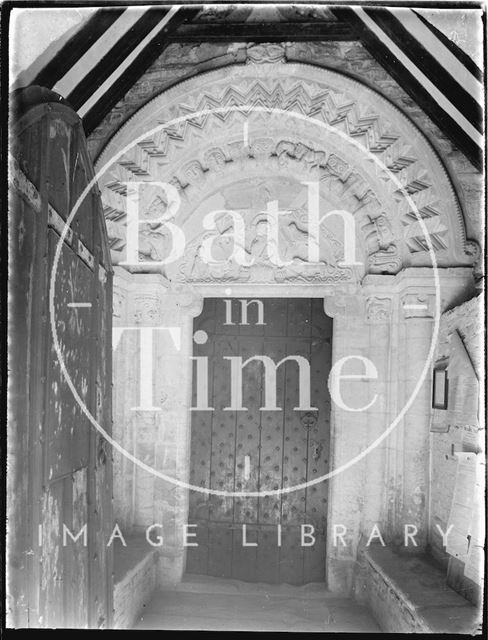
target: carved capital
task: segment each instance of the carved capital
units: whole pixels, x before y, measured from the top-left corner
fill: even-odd
[[[146,293],[146,294],[137,295],[134,297],[133,310],[133,318],[136,325],[149,326],[156,326],[160,325],[162,320],[161,305],[161,300],[158,295]]]
[[[373,324],[390,322],[392,315],[392,299],[388,296],[369,296],[366,301],[366,322]]]
[[[466,240],[464,247],[464,254],[472,260],[473,264],[478,262],[481,256],[481,252],[479,244],[474,240]]]
[[[435,314],[435,294],[419,292],[408,292],[402,296],[400,302],[403,313],[403,317],[406,319],[417,318],[433,318]]]

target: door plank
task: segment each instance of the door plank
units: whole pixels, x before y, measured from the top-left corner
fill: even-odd
[[[279,569],[278,525],[272,525],[260,524],[258,538],[259,545],[257,549],[257,570],[255,580],[262,582],[275,584],[280,582]]]
[[[257,492],[259,484],[261,421],[262,388],[264,381],[263,364],[257,360],[246,365],[243,372],[243,405],[248,410],[237,412],[237,422],[235,456],[235,476],[234,491]],[[257,497],[236,497],[234,503],[234,523],[257,523]],[[263,344],[260,339],[239,337],[239,354],[244,361],[253,356],[263,352]],[[246,467],[248,467],[249,474],[246,476]]]
[[[232,578],[245,581],[256,581],[257,572],[258,546],[244,546],[244,537],[243,526],[246,526],[245,539],[247,544],[257,543],[259,546],[259,528],[255,525],[237,523],[233,525],[233,546],[232,569]]]
[[[303,584],[303,558],[304,554],[300,538],[300,526],[295,524],[293,525],[283,525],[282,530],[282,545],[280,549],[279,574],[280,583],[297,584]]]
[[[285,384],[284,364],[277,371],[277,405],[282,411],[262,411],[260,481],[260,490],[275,490],[281,488],[282,478],[282,460]],[[264,525],[276,525],[281,522],[281,495],[276,495],[260,497],[258,507],[258,521]],[[276,363],[286,356],[286,344],[282,338],[266,338],[264,344],[264,352]]]
[[[230,522],[210,522],[208,528],[208,575],[224,578],[228,578],[232,577],[233,530]]]
[[[208,531],[209,527],[208,519],[199,520],[191,516],[188,523],[197,526],[190,529],[190,533],[196,533],[196,537],[190,539],[192,543],[198,544],[198,547],[187,547],[186,568],[186,573],[207,575],[208,571],[209,539],[209,535]]]

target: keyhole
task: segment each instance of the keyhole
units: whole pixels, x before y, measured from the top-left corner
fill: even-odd
[[[250,477],[251,469],[250,457],[249,455],[245,455],[244,462],[244,478],[247,482],[248,481]]]

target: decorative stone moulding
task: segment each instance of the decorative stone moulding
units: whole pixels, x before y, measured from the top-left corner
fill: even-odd
[[[283,44],[279,43],[265,43],[261,44],[249,44],[247,48],[247,62],[256,64],[286,62],[285,55],[285,48]]]
[[[360,286],[354,296],[363,301],[364,320],[367,324],[390,323],[396,324],[403,321],[431,321],[435,320],[438,298],[440,314],[471,297],[475,290],[473,271],[468,267],[461,267],[438,270],[437,275],[438,284],[437,288],[433,270],[427,267],[419,268],[409,267],[394,275],[369,274],[364,277]],[[334,307],[342,296],[335,296],[332,300]],[[328,315],[327,304],[327,299],[324,309]]]
[[[196,76],[169,89],[141,108],[115,135],[95,163],[98,171],[122,149],[126,150],[99,179],[115,264],[122,263],[126,248],[127,182],[165,182],[176,188],[181,203],[177,212],[168,212],[169,203],[163,191],[148,197],[140,219],[154,220],[140,226],[139,257],[172,282],[205,283],[301,283],[332,284],[357,283],[366,274],[395,274],[408,267],[432,267],[431,248],[440,267],[472,266],[480,256],[476,242],[466,239],[464,221],[455,192],[445,169],[424,136],[403,113],[371,88],[337,72],[303,64],[286,64],[283,45],[261,44],[247,47],[248,64],[235,65]],[[214,201],[224,204],[231,190],[263,195],[253,213],[249,204],[231,207],[241,214],[245,224],[247,256],[259,251],[259,237],[266,222],[263,202],[280,199],[280,189],[266,186],[280,180],[296,185],[297,194],[307,182],[319,182],[321,211],[345,209],[354,215],[360,267],[343,267],[340,260],[343,250],[343,232],[340,224],[321,225],[323,253],[318,265],[307,264],[302,255],[308,236],[306,202],[288,205],[280,226],[280,248],[293,263],[282,268],[273,264],[264,253],[252,268],[245,268],[228,259],[224,249],[231,226],[223,220],[214,234],[222,259],[210,264],[199,263],[199,250],[209,233],[202,226],[205,205],[209,212]],[[155,264],[168,254],[168,220],[189,232],[185,253],[177,263],[162,269]],[[172,122],[168,128],[156,130],[158,123]],[[158,214],[167,221],[154,221]]]

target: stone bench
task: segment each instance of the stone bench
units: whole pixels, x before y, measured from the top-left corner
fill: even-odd
[[[426,556],[399,555],[386,547],[375,546],[369,548],[365,553],[366,576],[365,581],[366,600],[378,623],[384,632],[423,633],[461,633],[474,635],[481,633],[481,612],[446,584],[446,575]]]
[[[135,536],[133,537],[126,537],[127,547],[123,547],[118,541],[114,541],[114,589],[113,604],[114,612],[113,627],[117,629],[124,629],[132,627],[151,598],[156,587],[158,555],[155,548],[151,547],[143,536]]]

